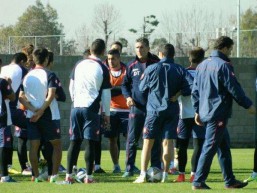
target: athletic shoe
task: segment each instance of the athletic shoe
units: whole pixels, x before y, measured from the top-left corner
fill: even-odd
[[[21,174],[23,175],[28,176],[32,175],[32,171],[30,167],[29,169],[27,166],[27,168],[23,170]]]
[[[77,166],[73,166],[72,173],[76,175],[78,172]]]
[[[211,189],[206,183],[202,183],[198,186],[194,186],[193,184],[192,189],[192,190],[205,189]]]
[[[135,166],[134,165],[133,172],[135,174],[140,174],[140,169]]]
[[[185,182],[185,174],[179,174],[176,180],[173,181],[175,182]]]
[[[253,176],[251,175],[250,177],[243,181],[245,182],[249,182],[256,181],[257,183],[257,176]]]
[[[170,168],[168,172],[169,174],[174,175],[178,175],[179,173],[177,169],[175,168]]]
[[[92,178],[93,179],[85,178],[84,181],[85,184],[96,183],[96,181]]]
[[[141,175],[138,177],[137,178],[133,183],[145,183],[146,181],[146,177],[142,175]]]
[[[66,168],[62,165],[60,165],[59,168],[59,172],[62,173],[66,173]]]
[[[194,180],[195,175],[193,175],[195,174],[191,175],[190,179],[190,183],[192,183]]]
[[[234,183],[230,185],[226,185],[225,188],[228,189],[239,189],[244,187],[248,185],[248,182],[242,182],[238,180],[234,180],[236,181]]]
[[[130,177],[134,176],[134,173],[132,172],[126,172],[121,176],[124,178]]]
[[[51,176],[49,182],[51,183],[55,183],[57,181],[58,175],[53,175],[55,176]]]
[[[39,175],[38,177],[34,179],[35,184],[36,183],[39,183],[44,181]]]
[[[18,171],[11,166],[13,165],[8,165],[8,173],[11,174],[19,174],[22,173]]]
[[[96,170],[95,169],[94,173],[107,173],[101,168],[100,168]]]
[[[162,177],[161,183],[164,183],[168,181],[168,175],[167,174],[163,174]]]
[[[55,183],[59,185],[70,185],[74,183],[74,179],[70,177],[67,178],[63,181],[56,181]]]
[[[114,168],[113,173],[121,173],[121,171],[120,166],[118,166]]]
[[[1,183],[13,183],[17,182],[17,181],[13,179],[12,179],[10,176],[8,180],[5,180],[2,176],[1,181]]]

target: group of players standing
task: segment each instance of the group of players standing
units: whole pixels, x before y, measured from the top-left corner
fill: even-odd
[[[122,177],[129,177],[134,175],[138,170],[135,165],[136,154],[139,140],[143,132],[143,146],[141,158],[141,169],[139,177],[133,183],[144,183],[146,179],[146,171],[151,157],[151,166],[160,168],[163,172],[161,182],[167,182],[170,163],[174,156],[174,140],[176,140],[178,151],[178,166],[179,174],[176,182],[184,182],[187,159],[187,149],[191,135],[193,136],[194,150],[192,158],[192,170],[190,180],[193,184],[192,189],[211,189],[205,184],[212,160],[217,151],[218,153],[226,188],[242,188],[248,184],[237,180],[233,174],[228,132],[226,126],[231,113],[233,97],[238,104],[249,110],[250,113],[255,113],[255,109],[250,100],[245,95],[233,72],[233,67],[230,63],[229,56],[233,47],[233,40],[223,35],[215,41],[214,50],[209,58],[204,60],[204,50],[198,46],[189,52],[190,67],[186,69],[174,62],[175,50],[172,44],[160,45],[158,52],[158,57],[150,53],[149,41],[145,38],[137,39],[135,45],[136,58],[127,65],[123,64],[120,57],[122,46],[119,42],[114,42],[105,62],[101,60],[105,53],[106,48],[104,40],[97,39],[91,44],[89,56],[78,62],[71,73],[69,90],[73,104],[71,109],[70,142],[67,157],[67,169],[65,180],[57,183],[66,184],[71,184],[75,181],[73,170],[76,165],[81,145],[84,140],[85,146],[85,154],[86,172],[84,183],[94,183],[93,173],[99,141],[102,132],[100,128],[104,128],[105,136],[110,140],[110,152],[114,167],[113,173],[121,173],[119,162],[119,137],[121,130],[126,138],[126,169]],[[34,66],[26,75],[20,72],[18,86],[14,88],[12,76],[6,74],[1,80],[2,106],[2,112],[7,112],[1,119],[2,124],[0,139],[0,169],[2,173],[1,182],[8,182],[14,180],[8,176],[6,156],[11,148],[10,139],[11,135],[10,124],[22,128],[27,128],[27,136],[30,141],[30,151],[29,156],[33,171],[32,180],[37,182],[42,181],[38,171],[38,150],[43,142],[47,150],[49,182],[56,182],[58,170],[62,155],[60,135],[60,116],[57,101],[65,101],[65,96],[59,80],[55,73],[47,69],[51,57],[45,48],[34,50],[33,55]],[[14,111],[21,111],[17,107],[17,97],[26,110],[22,110],[23,117],[26,113],[25,124],[21,126],[15,123],[15,118],[12,114],[12,123],[8,121],[10,117],[7,109],[9,105],[5,104],[5,100],[15,100],[15,91],[17,96],[16,102],[13,106]],[[7,66],[14,66],[14,64],[23,69],[21,61],[17,61]],[[99,163],[95,171],[101,169]]]

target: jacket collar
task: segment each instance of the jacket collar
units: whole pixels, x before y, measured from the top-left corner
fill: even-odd
[[[161,59],[160,62],[165,63],[174,63],[174,59],[165,57]]]
[[[226,55],[221,52],[217,50],[213,50],[211,53],[211,57],[218,57],[226,61],[226,62],[230,62],[230,60]]]

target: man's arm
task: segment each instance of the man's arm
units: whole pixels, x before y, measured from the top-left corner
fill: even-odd
[[[253,104],[251,100],[246,96],[240,84],[237,80],[234,74],[232,66],[231,66],[228,64],[224,63],[222,66],[220,71],[219,72],[219,79],[223,85],[232,96],[234,99],[238,104],[246,109],[249,109]]]

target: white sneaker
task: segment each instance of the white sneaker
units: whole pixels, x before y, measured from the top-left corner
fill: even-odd
[[[137,178],[133,183],[145,183],[146,181],[146,177],[142,175],[141,175],[138,177]]]

